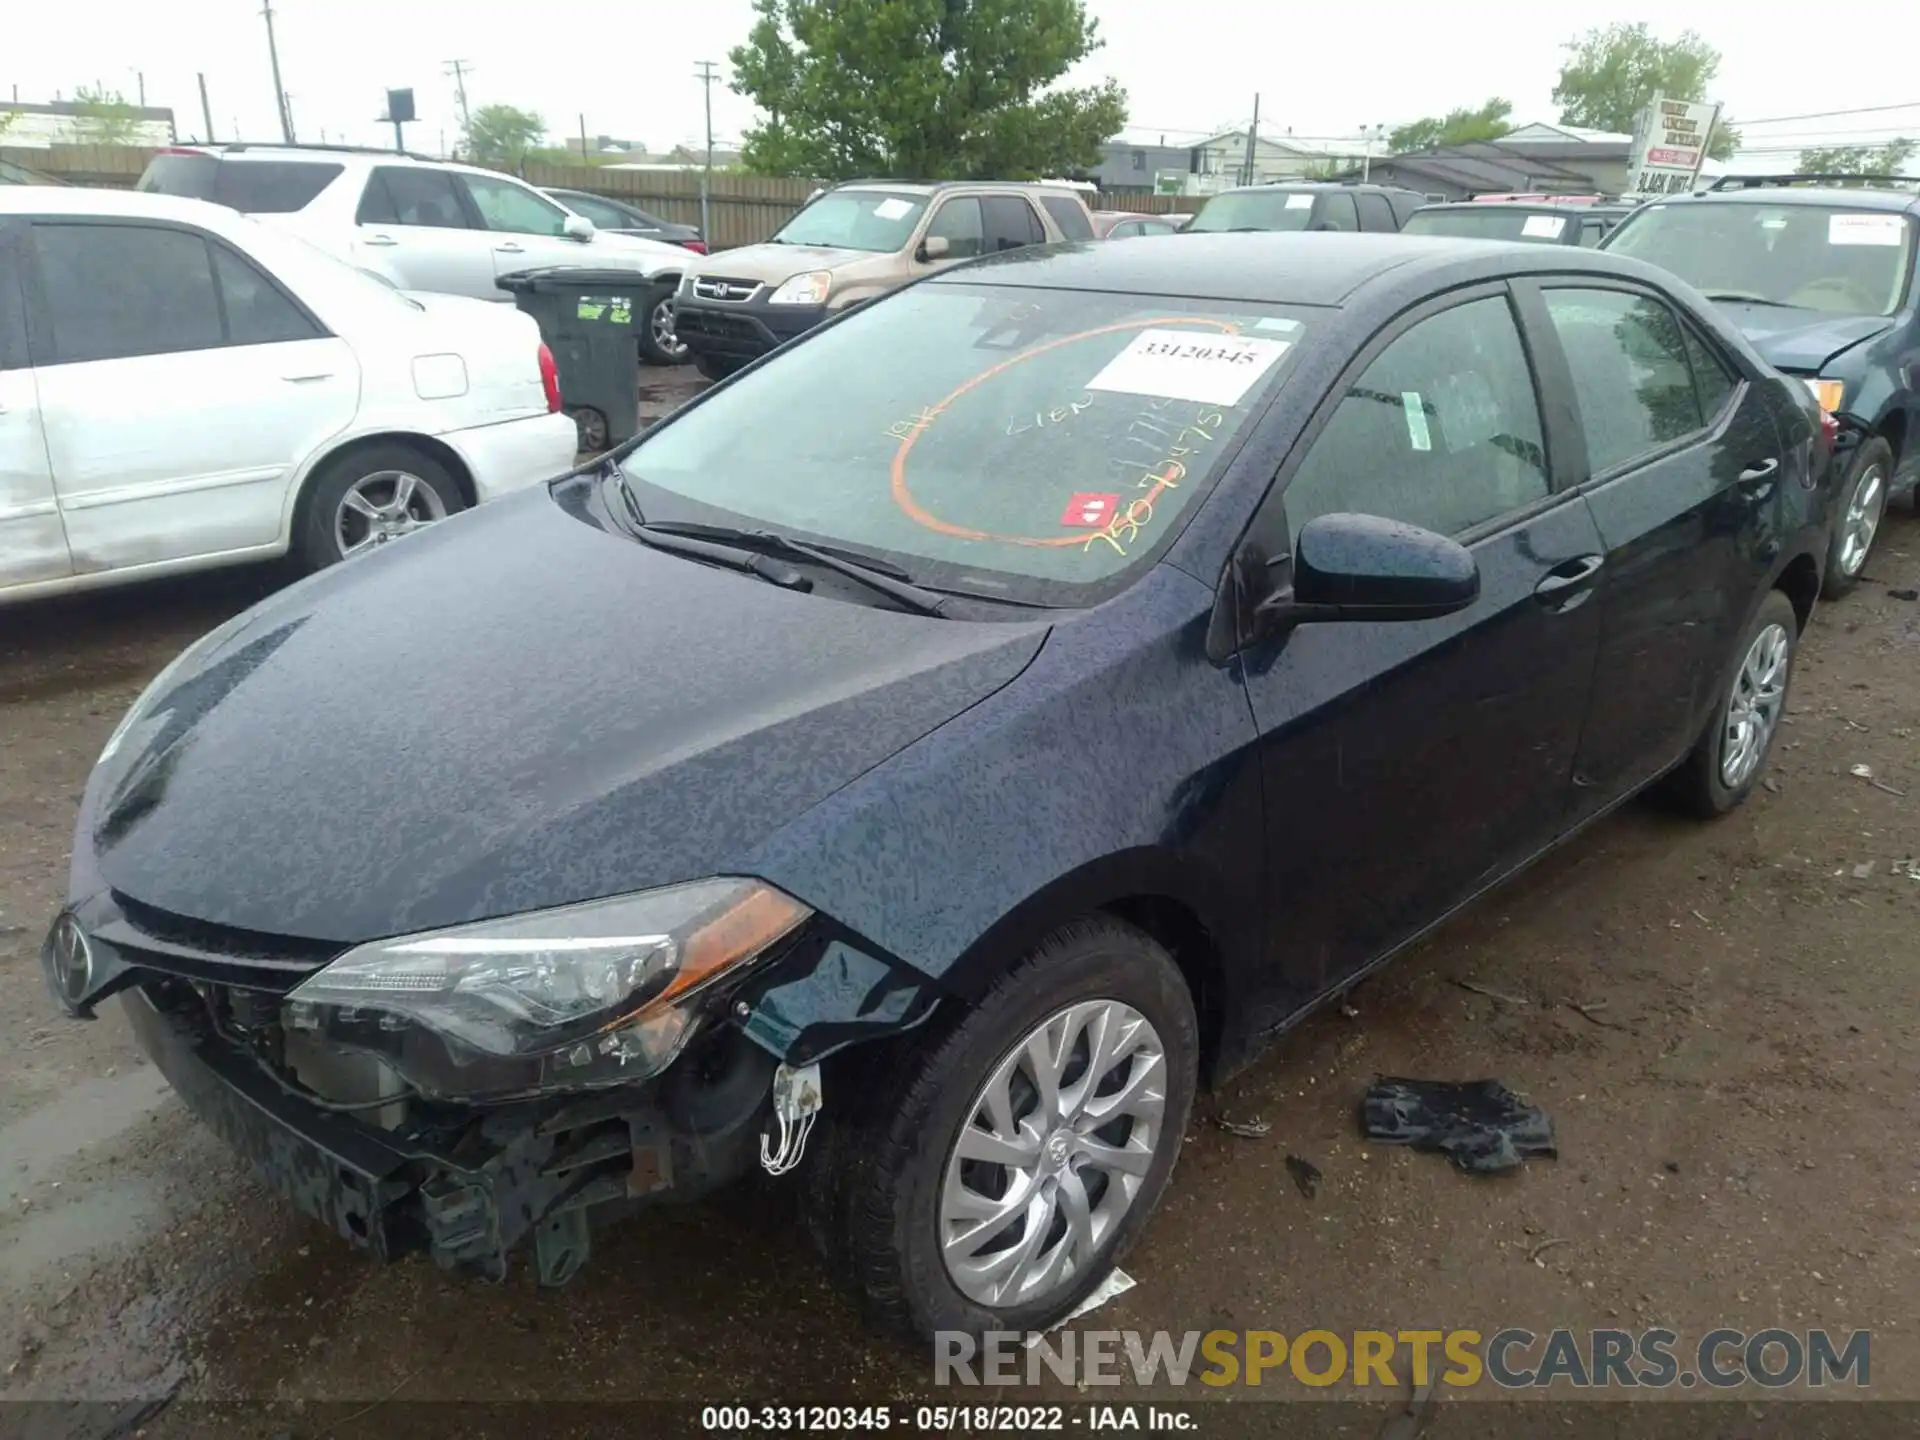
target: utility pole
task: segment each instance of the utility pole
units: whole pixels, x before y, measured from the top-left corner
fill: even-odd
[[[204,72],[199,72],[197,76],[198,86],[205,130],[205,137],[208,143],[214,142],[214,130]]]
[[[1255,153],[1259,116],[1260,96],[1256,93],[1254,100],[1253,118],[1247,134],[1246,155],[1242,183],[1250,185],[1254,183],[1255,169]]]
[[[277,50],[271,0],[263,0],[263,17],[265,21],[269,50],[272,78],[276,96],[276,102],[284,142],[289,145],[295,144],[295,135],[290,108],[284,91]]]
[[[583,112],[578,115],[579,134],[581,149],[581,162],[584,166],[589,163],[588,157],[589,151],[586,126]]]
[[[146,106],[146,94],[144,80],[144,72],[136,71],[138,103],[143,110]]]
[[[703,171],[701,193],[701,233],[703,241],[710,246],[714,243],[710,223],[710,201],[713,160],[713,135],[711,113],[711,87],[715,77],[714,62],[701,61],[695,76],[703,81],[705,96],[705,162]]]
[[[451,75],[455,81],[457,99],[462,119],[462,134],[471,137],[471,118],[465,82],[466,75],[472,68],[471,63],[460,59],[446,61],[443,67],[443,73]]]

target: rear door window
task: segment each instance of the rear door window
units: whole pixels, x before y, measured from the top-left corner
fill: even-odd
[[[33,248],[52,331],[53,356],[35,356],[36,363],[73,363],[192,351],[224,344],[221,313],[206,242],[200,235],[184,230],[129,224],[34,224]]]
[[[1069,240],[1094,239],[1094,232],[1089,219],[1082,206],[1063,196],[1042,196],[1041,203],[1063,236]]]
[[[1359,225],[1353,196],[1342,193],[1329,193],[1321,196],[1319,212],[1316,224],[1319,228],[1350,232],[1358,230]]]
[[[212,245],[214,271],[224,311],[228,344],[243,345],[279,343],[318,338],[323,333],[279,287],[250,262],[223,245]]]
[[[433,228],[469,228],[461,202],[448,173],[422,167],[377,167],[370,176],[357,215],[358,223],[412,225]]]
[[[1586,437],[1591,469],[1596,474],[1622,467],[1703,428],[1701,398],[1696,394],[1685,334],[1668,307],[1649,296],[1614,290],[1557,288],[1546,291],[1546,307],[1566,356]]]
[[[1363,230],[1392,232],[1397,229],[1392,209],[1385,197],[1377,194],[1363,194],[1355,197]]]
[[[1039,243],[1045,239],[1044,230],[1031,206],[1023,197],[989,196],[981,199],[986,252],[993,253]]]

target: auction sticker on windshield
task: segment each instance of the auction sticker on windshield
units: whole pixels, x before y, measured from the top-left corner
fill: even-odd
[[[914,208],[911,202],[897,198],[889,198],[880,202],[875,208],[874,212],[877,218],[891,220],[902,218]]]
[[[1287,197],[1286,208],[1290,210],[1295,209],[1312,209],[1314,197],[1309,193],[1294,193]]]
[[[1830,245],[1862,245],[1896,247],[1903,243],[1905,219],[1898,214],[1854,213],[1837,213],[1830,216],[1828,238]]]
[[[1137,337],[1084,386],[1091,391],[1110,391],[1233,407],[1290,347],[1289,341],[1237,336],[1215,336],[1165,329],[1147,329]]]
[[[1535,238],[1558,239],[1564,232],[1566,222],[1564,217],[1549,215],[1537,215],[1526,218],[1522,228],[1523,237]]]

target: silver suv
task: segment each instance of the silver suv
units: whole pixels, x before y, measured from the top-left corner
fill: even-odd
[[[578,265],[625,270],[677,284],[691,254],[681,246],[597,231],[592,221],[511,176],[499,172],[396,152],[348,147],[243,144],[171,147],[157,151],[138,183],[138,190],[206,200],[286,226],[322,249],[390,280],[402,289],[457,294],[503,303],[511,298],[495,284],[500,275],[542,266]],[[675,338],[670,289],[639,331],[641,355],[657,363],[675,363],[686,356]]]

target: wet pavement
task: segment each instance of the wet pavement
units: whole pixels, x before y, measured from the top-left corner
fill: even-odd
[[[1630,805],[1360,989],[1351,1012],[1312,1020],[1198,1111],[1168,1198],[1126,1267],[1140,1283],[1083,1324],[1147,1329],[1582,1326],[1873,1328],[1875,1393],[1920,1399],[1912,1297],[1920,1288],[1920,1159],[1910,1142],[1920,1116],[1919,850],[1920,604],[1894,597],[1920,583],[1920,523],[1896,516],[1857,595],[1821,610],[1807,639],[1771,787],[1721,824],[1698,826]],[[283,1430],[376,1434],[418,1401],[891,1400],[930,1393],[928,1357],[870,1333],[806,1242],[790,1182],[760,1177],[704,1206],[656,1214],[596,1237],[592,1264],[568,1290],[540,1292],[522,1265],[499,1287],[453,1277],[419,1261],[378,1269],[266,1191],[181,1107],[136,1049],[115,1006],[91,1026],[60,1021],[43,991],[35,954],[62,891],[75,796],[109,731],[142,686],[183,644],[279,583],[274,572],[238,572],[0,612],[0,1400],[132,1402],[175,1396],[175,1408],[140,1420],[147,1435],[220,1430],[192,1401],[270,1401],[327,1422]],[[1354,1108],[1375,1074],[1503,1080],[1553,1117],[1560,1155],[1490,1179],[1359,1139]],[[37,1411],[44,1433],[107,1434],[116,1410]],[[1311,1199],[1287,1172],[1291,1154],[1323,1174]],[[664,407],[687,383],[649,378]],[[1862,763],[1900,797],[1850,775]]]

